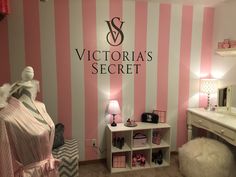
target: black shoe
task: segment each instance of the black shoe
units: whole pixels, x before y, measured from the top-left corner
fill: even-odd
[[[119,148],[120,148],[121,140],[119,136],[116,141],[116,147]]]
[[[120,145],[119,148],[122,149],[124,145],[124,137],[121,137],[120,141]]]
[[[157,161],[157,153],[152,153],[152,163],[153,161],[156,165]]]
[[[162,150],[159,150],[157,154],[157,162],[160,166],[163,162],[163,155]]]
[[[113,145],[115,148],[117,144],[116,140],[117,142],[116,137],[114,137],[113,140]]]

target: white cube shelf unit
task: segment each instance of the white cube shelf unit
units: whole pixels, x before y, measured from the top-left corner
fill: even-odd
[[[114,173],[135,170],[149,168],[169,166],[170,162],[170,153],[171,131],[171,126],[166,123],[161,123],[155,124],[149,123],[137,122],[137,127],[128,127],[124,126],[124,123],[118,123],[117,126],[113,127],[109,124],[107,125],[106,130],[106,140],[107,152],[106,156],[107,166],[111,173]],[[113,167],[113,156],[120,154],[125,155],[126,159],[125,163],[126,163],[125,167],[119,168],[121,167]],[[147,139],[145,144],[140,147],[134,147],[134,143],[133,136],[137,133],[141,133],[145,135]],[[132,158],[134,154],[140,154],[144,155],[145,159],[145,165],[140,165],[132,166]],[[160,151],[161,149],[163,157],[162,160],[162,164],[154,163],[152,159],[154,154]],[[161,142],[159,145],[152,143],[153,133],[153,132],[158,131],[161,135]],[[113,142],[114,137],[124,137],[124,144],[122,148],[116,147],[114,145],[114,140]]]

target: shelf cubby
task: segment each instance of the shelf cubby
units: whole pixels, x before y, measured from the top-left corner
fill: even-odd
[[[154,154],[156,154],[160,152],[161,150],[162,154],[163,158],[162,157],[163,162],[161,164],[155,163],[152,161],[151,164],[152,166],[157,167],[168,166],[170,163],[170,149],[169,147],[165,147],[163,148],[153,148],[152,151],[152,156],[153,158]]]
[[[169,166],[170,162],[170,144],[171,130],[169,125],[165,123],[161,123],[155,124],[149,123],[137,122],[137,127],[127,127],[122,123],[118,123],[116,127],[112,127],[111,125],[107,125],[106,130],[106,134],[107,156],[106,158],[107,162],[107,166],[111,173],[114,173],[135,170],[149,168]],[[113,167],[113,156],[119,154],[125,154],[126,164],[125,168],[119,168]],[[141,146],[135,147],[134,144],[134,135],[138,133],[142,133],[140,134],[145,135],[146,139],[145,143]],[[133,155],[140,154],[144,155],[145,159],[145,165],[141,164],[141,165],[137,164],[136,166],[132,166]],[[152,162],[153,153],[156,153],[161,150],[163,154],[163,161],[161,165]],[[153,134],[156,131],[160,132],[161,138],[160,144],[156,144],[152,142]],[[118,137],[124,137],[124,145],[121,147],[114,146],[114,139]]]

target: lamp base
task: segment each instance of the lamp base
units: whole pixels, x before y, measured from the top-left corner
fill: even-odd
[[[113,123],[112,121],[111,126],[113,126],[113,127],[118,125],[115,123],[115,114],[113,114]]]
[[[113,125],[113,127],[118,125],[113,121],[111,124],[112,127]]]
[[[211,111],[210,100],[210,94],[208,92],[207,103],[207,107],[205,107],[205,110],[210,111]]]

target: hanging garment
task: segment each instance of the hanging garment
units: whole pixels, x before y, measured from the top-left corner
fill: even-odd
[[[53,158],[51,151],[53,143],[54,137],[54,133],[55,129],[54,124],[47,112],[44,104],[40,102],[34,101],[36,107],[44,120],[45,120],[46,124],[41,122],[37,120],[27,108],[18,100],[13,97],[11,97],[7,106],[0,111],[0,177],[57,177],[59,176],[58,172],[59,160]]]

